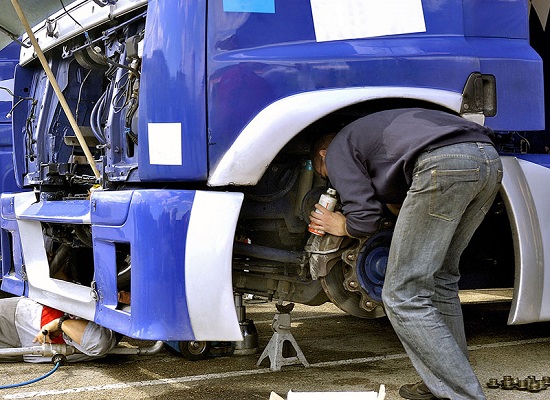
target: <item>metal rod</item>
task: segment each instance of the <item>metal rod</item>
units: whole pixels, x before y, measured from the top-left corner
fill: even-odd
[[[93,171],[96,178],[100,180],[100,174],[96,166],[95,162],[88,146],[87,145],[78,125],[62,92],[52,71],[49,66],[47,61],[43,53],[24,13],[17,0],[10,0],[29,37],[39,60],[52,86],[67,117],[72,128],[75,133],[79,143],[84,152],[85,156]]]
[[[45,343],[40,346],[35,346],[16,348],[0,348],[0,358],[10,356],[35,355],[39,355],[45,357],[57,354],[69,355],[82,353],[79,350],[72,346],[64,344],[55,344]],[[146,347],[125,347],[119,346],[115,347],[106,354],[140,355],[152,355],[157,353],[163,349],[164,343],[163,341],[157,341],[152,346]]]
[[[44,351],[43,346],[30,346],[32,347],[12,348],[0,348],[0,358],[8,356],[31,355],[42,355]]]
[[[239,255],[258,258],[273,261],[292,264],[301,264],[303,261],[304,252],[284,250],[265,246],[235,242],[233,248],[234,253]]]
[[[162,349],[164,345],[164,341],[156,341],[155,344],[149,347],[134,347],[136,348],[117,346],[107,353],[109,354],[114,354],[137,355],[152,355],[157,353]]]
[[[39,346],[35,346],[16,348],[0,348],[0,357],[10,356],[29,355],[39,355],[45,357],[52,356],[56,354],[71,355],[80,352],[72,346],[64,344],[58,344],[44,343]]]

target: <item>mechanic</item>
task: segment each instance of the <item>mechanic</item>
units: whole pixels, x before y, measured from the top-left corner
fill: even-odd
[[[461,307],[458,295],[459,267],[460,256],[491,206],[500,186],[502,178],[502,163],[492,143],[493,133],[490,129],[443,111],[417,108],[404,108],[377,112],[359,119],[345,127],[336,135],[324,135],[312,149],[313,166],[321,176],[327,177],[340,196],[342,212],[331,212],[318,204],[314,205],[322,214],[311,212],[310,226],[337,236],[367,237],[380,230],[384,204],[402,204],[394,229],[388,260],[382,298],[389,319],[422,381],[418,383],[403,385],[398,392],[405,399],[486,399],[482,388],[469,362]]]
[[[103,356],[115,346],[120,336],[111,330],[90,321],[69,316],[63,312],[41,304],[31,299],[23,297],[0,298],[0,348],[14,348],[35,346],[39,343],[65,343],[78,349],[82,354],[67,355],[67,362],[84,361]],[[26,355],[22,357],[12,356],[0,358],[0,361],[21,361],[37,363],[51,361],[51,357],[43,357],[39,355]],[[127,293],[121,296],[129,297]]]

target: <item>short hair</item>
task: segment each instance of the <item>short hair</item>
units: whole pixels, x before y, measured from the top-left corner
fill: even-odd
[[[312,146],[310,152],[310,156],[313,164],[315,167],[315,162],[319,159],[320,155],[319,152],[322,150],[326,150],[329,146],[332,141],[336,136],[337,132],[331,132],[324,134],[314,142]]]
[[[311,149],[311,154],[310,154],[312,158],[319,155],[320,150],[326,150],[329,146],[330,144],[333,140],[337,133],[335,132],[330,132],[332,133],[327,133],[322,135],[319,139],[315,141]]]

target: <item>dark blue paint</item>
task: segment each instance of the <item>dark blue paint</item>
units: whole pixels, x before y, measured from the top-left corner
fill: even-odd
[[[15,181],[12,152],[12,132],[11,119],[8,115],[13,105],[10,94],[4,89],[0,89],[2,98],[10,101],[0,101],[0,193],[13,192],[19,189]],[[9,81],[13,79],[15,67],[18,63],[20,46],[16,43],[12,43],[0,51],[0,81]],[[11,268],[11,261],[10,257],[3,257],[2,262],[2,289],[17,294],[22,294],[24,290],[23,284],[17,279],[11,279],[8,275]],[[3,230],[0,239],[2,254],[10,254],[12,249],[7,235]]]
[[[550,154],[511,154],[514,156],[518,158],[518,159],[522,159],[542,166],[548,168],[550,168]]]
[[[17,295],[23,295],[27,293],[28,289],[23,278],[24,275],[22,269],[23,264],[22,251],[17,221],[15,218],[14,201],[13,194],[8,194],[4,193],[1,198],[0,202],[1,208],[1,245],[4,254],[11,254],[11,257],[2,257],[2,283],[1,288],[3,291]],[[8,231],[11,235],[12,240],[10,241],[8,235]]]
[[[26,143],[28,139],[27,133],[25,129],[28,115],[31,105],[31,101],[24,100],[14,109],[12,117],[14,160],[14,172],[16,181],[18,186],[23,187],[25,175],[29,172],[26,160],[28,153]],[[15,72],[14,92],[17,96],[24,97],[29,97],[29,91],[31,82],[35,71],[31,68],[24,68],[17,66]]]
[[[207,174],[207,163],[206,144],[207,140],[205,106],[205,62],[204,57],[205,37],[204,26],[206,7],[206,1],[186,0],[177,2],[157,0],[149,1],[141,79],[139,118],[140,143],[138,147],[139,175],[141,180],[170,181],[205,181]],[[148,123],[182,123],[182,145],[183,165],[155,165],[149,163],[149,150]]]
[[[194,197],[194,191],[146,190],[136,190],[117,197],[105,192],[95,192],[92,197],[93,210],[92,215],[92,226],[94,246],[95,280],[100,294],[95,321],[130,337],[155,340],[194,340],[187,309],[185,286],[185,244],[190,212]],[[117,299],[115,243],[129,243],[131,250],[131,284],[132,302],[131,315],[116,309]],[[118,225],[105,224],[105,210],[113,210],[116,206],[128,210],[128,217],[124,222]]]
[[[9,99],[9,101],[0,101],[0,193],[14,191],[18,189],[14,177],[12,155],[12,120],[8,115],[13,105],[12,96],[5,90],[0,88],[2,99]],[[16,43],[12,43],[0,51],[0,81],[8,81],[14,79],[14,71],[19,59],[19,52],[20,46]]]
[[[464,16],[463,20],[464,26],[464,32],[466,36],[489,37],[528,39],[529,28],[527,16],[530,5],[528,1],[492,0],[463,0]]]
[[[268,104],[293,94],[330,88],[393,86],[432,88],[461,93],[468,76],[473,72],[496,75],[498,98],[498,115],[487,119],[487,124],[495,129],[508,130],[542,130],[544,112],[542,104],[542,63],[527,41],[526,1],[520,0],[471,0],[467,1],[447,0],[423,0],[427,32],[374,38],[317,43],[315,39],[311,9],[308,1],[278,0],[276,14],[236,13],[225,13],[220,0],[208,3],[207,50],[209,153],[209,167],[213,168],[247,124]],[[491,34],[487,35],[486,25],[490,25]]]

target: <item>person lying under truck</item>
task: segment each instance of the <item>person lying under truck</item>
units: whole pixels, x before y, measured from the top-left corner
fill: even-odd
[[[83,354],[73,354],[67,356],[67,361],[71,362],[88,360],[106,355],[118,342],[120,335],[109,329],[90,321],[70,316],[60,311],[41,304],[31,299],[23,297],[0,298],[0,348],[15,348],[37,346],[45,342],[59,344],[64,343],[74,347]],[[22,356],[11,356],[1,357],[0,361],[21,361],[37,363],[51,361],[51,357],[30,354]]]

